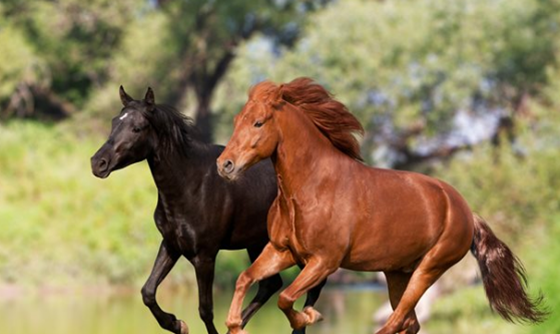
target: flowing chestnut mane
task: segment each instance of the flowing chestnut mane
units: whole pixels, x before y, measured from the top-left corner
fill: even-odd
[[[294,80],[289,83],[278,86],[273,83],[268,81],[262,82],[254,86],[249,93],[250,99],[277,103],[278,100],[287,102],[297,107],[305,113],[315,125],[331,142],[337,149],[356,160],[363,161],[360,151],[359,144],[353,133],[357,133],[363,136],[364,131],[363,127],[353,114],[350,113],[344,104],[334,99],[332,94],[322,86],[316,83],[310,78],[302,77]]]

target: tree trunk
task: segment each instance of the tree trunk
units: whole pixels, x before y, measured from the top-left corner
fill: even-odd
[[[221,57],[213,71],[209,75],[206,71],[196,72],[191,76],[192,80],[192,86],[196,94],[198,104],[196,109],[195,120],[197,126],[200,132],[202,140],[208,143],[213,141],[213,128],[211,105],[213,94],[220,81],[226,73],[229,66],[234,58],[234,53],[230,51],[226,51]]]
[[[73,104],[63,99],[50,89],[22,83],[21,82],[12,96],[7,106],[0,116],[4,118],[14,117],[21,118],[31,118],[57,121],[62,120],[72,115],[76,110]]]
[[[204,142],[208,143],[212,143],[213,139],[213,132],[212,115],[210,107],[210,99],[201,99],[198,103],[196,110],[195,119],[196,125],[200,133],[200,139]]]
[[[35,112],[39,118],[43,117],[57,121],[65,119],[75,113],[75,108],[73,104],[63,99],[50,89],[45,89],[31,85],[31,90],[35,98],[36,112]]]

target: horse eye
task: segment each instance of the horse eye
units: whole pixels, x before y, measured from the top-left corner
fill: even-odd
[[[256,123],[255,121],[254,127],[259,128],[263,125],[263,122],[259,121],[257,121]]]
[[[139,133],[141,130],[142,129],[138,127],[134,127],[133,130],[134,133]]]

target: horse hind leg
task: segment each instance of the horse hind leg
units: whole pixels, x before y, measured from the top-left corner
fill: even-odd
[[[413,324],[410,320],[413,313],[414,315],[414,308],[423,294],[443,273],[448,268],[434,267],[433,268],[420,265],[413,274],[408,285],[404,291],[400,301],[394,311],[381,329],[376,332],[376,334],[382,334],[407,333],[408,327]]]
[[[407,286],[410,280],[412,273],[394,272],[385,272],[386,277],[390,303],[393,310],[395,310],[398,305]],[[406,315],[403,326],[403,330],[398,334],[414,334],[418,333],[420,329],[420,325],[415,312],[414,309]]]
[[[404,291],[400,300],[394,311],[385,324],[376,334],[391,334],[404,332],[407,333],[408,327],[414,324],[410,319],[415,307],[419,300],[429,287],[450,267],[459,261],[468,251],[468,247],[463,247],[455,242],[453,238],[443,238],[426,254],[412,275],[408,284]]]

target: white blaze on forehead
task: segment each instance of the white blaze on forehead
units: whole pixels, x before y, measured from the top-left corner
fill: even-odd
[[[118,119],[122,120],[121,121],[127,117],[128,115],[128,113],[126,113]]]

